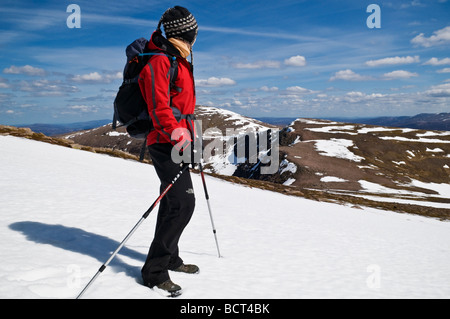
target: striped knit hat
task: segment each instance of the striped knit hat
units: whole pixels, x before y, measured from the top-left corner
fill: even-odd
[[[160,20],[158,25],[158,29],[160,29],[161,23],[164,27],[166,38],[180,38],[192,44],[194,43],[197,35],[198,30],[198,26],[196,21],[194,17],[185,7],[176,6],[165,11]]]

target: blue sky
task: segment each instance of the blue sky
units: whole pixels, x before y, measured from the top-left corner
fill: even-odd
[[[121,74],[125,61],[125,47],[139,36],[149,38],[163,12],[174,5],[186,6],[194,15],[199,25],[199,35],[194,48],[195,74],[198,104],[220,107],[253,117],[360,117],[414,115],[420,113],[450,112],[450,0],[385,0],[267,1],[124,1],[39,1],[1,0],[0,8],[0,124],[62,123],[112,118],[112,106],[115,94],[121,83]],[[81,10],[81,28],[69,28],[66,22],[71,12],[65,12],[69,4],[77,4]],[[381,28],[369,28],[366,21],[372,12],[365,12],[370,3],[380,6]]]

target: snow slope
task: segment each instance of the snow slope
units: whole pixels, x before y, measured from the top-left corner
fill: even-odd
[[[181,239],[180,250],[185,262],[198,264],[202,271],[197,275],[171,273],[172,280],[183,287],[184,293],[180,298],[231,299],[250,298],[450,298],[450,280],[450,223],[422,217],[370,209],[357,209],[333,204],[317,202],[237,185],[209,177],[207,181],[222,257],[218,258],[200,178],[193,173],[197,199],[197,210]],[[159,186],[153,167],[140,163],[9,136],[0,136],[0,298],[74,298],[87,283],[155,199]],[[83,298],[163,298],[158,293],[140,285],[140,271],[153,235],[156,214],[152,213],[136,232],[123,249],[85,294]]]

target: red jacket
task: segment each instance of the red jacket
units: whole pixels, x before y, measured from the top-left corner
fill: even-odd
[[[155,143],[172,143],[174,146],[178,141],[171,138],[173,131],[178,128],[184,128],[192,132],[194,131],[194,123],[193,119],[181,119],[179,123],[173,113],[171,106],[176,108],[183,114],[194,114],[196,100],[194,79],[191,66],[189,62],[180,56],[178,50],[176,50],[168,40],[163,37],[159,31],[154,31],[147,47],[151,50],[159,50],[163,53],[167,52],[176,57],[178,62],[178,75],[175,83],[176,87],[181,88],[181,92],[179,92],[173,87],[169,93],[169,85],[170,81],[169,76],[170,63],[169,58],[165,55],[156,55],[151,57],[148,63],[140,73],[139,82],[142,94],[148,106],[149,113],[153,122],[154,130],[150,132],[147,138],[147,145],[151,145]]]

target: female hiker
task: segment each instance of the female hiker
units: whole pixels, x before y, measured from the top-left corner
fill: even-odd
[[[197,36],[198,27],[195,18],[186,8],[176,6],[167,10],[160,19],[157,30],[153,33],[148,44],[148,51],[160,53],[152,56],[148,63],[140,73],[139,82],[142,94],[147,104],[154,128],[147,137],[147,146],[157,174],[161,182],[161,191],[170,183],[180,170],[180,165],[174,162],[171,154],[180,152],[190,152],[194,136],[194,120],[193,116],[196,100],[192,64],[185,59],[192,53],[192,48]],[[179,255],[178,242],[183,231],[190,220],[195,206],[195,198],[189,170],[186,170],[163,198],[160,204],[154,238],[149,250],[146,261],[141,271],[143,279],[145,285],[151,288],[156,287],[175,295],[180,293],[181,287],[171,281],[168,270],[187,273],[199,273],[199,268],[195,265],[186,265]],[[162,34],[161,23],[164,28],[165,38]],[[170,71],[175,63],[175,72]],[[176,77],[175,81],[171,81],[170,76]]]

